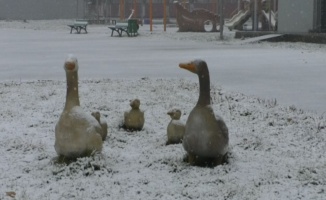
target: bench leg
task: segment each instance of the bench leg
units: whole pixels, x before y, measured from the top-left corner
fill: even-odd
[[[72,34],[73,27],[71,27],[70,35],[71,34]]]
[[[85,26],[81,26],[80,28],[80,32],[82,30],[84,30],[87,35],[87,27]]]

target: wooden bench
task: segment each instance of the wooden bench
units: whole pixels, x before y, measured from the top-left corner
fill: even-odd
[[[109,27],[112,31],[111,34],[111,38],[113,35],[116,31],[121,38],[123,32],[127,33],[128,37],[132,36],[136,36],[138,35],[138,31],[139,27],[138,22],[137,20],[130,19],[129,18],[128,23],[116,23],[115,26],[109,26],[108,29]]]
[[[85,20],[77,20],[72,24],[67,25],[71,28],[70,35],[72,32],[72,30],[76,30],[76,31],[78,34],[81,33],[81,29],[82,30],[86,31],[84,32],[87,33],[87,28],[88,22]]]

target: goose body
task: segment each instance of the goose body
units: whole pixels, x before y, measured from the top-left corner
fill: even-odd
[[[139,108],[140,106],[140,101],[139,99],[135,99],[130,102],[131,110],[124,113],[124,127],[128,130],[132,131],[136,130],[137,131],[142,130],[145,120],[144,116],[144,112]]]
[[[170,115],[171,119],[171,120],[167,127],[167,137],[168,139],[166,144],[168,145],[171,144],[176,144],[181,143],[184,135],[185,129],[185,125],[180,120],[181,115],[181,111],[178,109],[174,109],[170,111],[166,114]]]
[[[210,84],[208,67],[205,61],[201,60],[196,60],[189,63],[183,63],[178,66],[197,74],[199,78],[199,86],[200,92],[198,101],[196,105],[189,114],[185,127],[185,134],[183,140],[183,146],[188,154],[188,160],[190,164],[197,165],[216,165],[222,163],[228,150],[228,146],[229,138],[228,129],[222,118],[219,116],[215,115],[210,103]]]
[[[58,155],[61,156],[72,159],[85,156],[88,156],[95,152],[100,152],[102,149],[102,136],[101,138],[102,129],[100,125],[96,119],[91,115],[84,112],[80,106],[78,92],[78,64],[77,60],[74,56],[70,55],[65,61],[64,68],[66,72],[67,84],[67,90],[66,101],[64,109],[55,127],[55,143],[54,147]]]
[[[97,120],[100,125],[102,129],[102,133],[101,134],[103,142],[106,138],[108,133],[108,126],[106,121],[101,118],[101,116],[100,112],[96,111],[98,112],[92,112],[91,115]]]

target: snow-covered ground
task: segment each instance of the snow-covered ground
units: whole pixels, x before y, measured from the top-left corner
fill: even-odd
[[[7,195],[13,194],[16,199],[251,199],[325,199],[326,168],[325,91],[325,45],[297,43],[272,43],[244,44],[233,38],[233,32],[225,32],[226,40],[220,42],[218,33],[178,33],[176,28],[168,27],[167,32],[162,32],[162,26],[156,24],[151,34],[148,26],[140,27],[140,35],[135,38],[121,37],[110,37],[110,32],[106,25],[89,25],[89,34],[69,34],[68,20],[18,22],[0,21],[0,100],[2,104],[0,108],[0,199],[14,199]],[[165,113],[172,108],[180,108],[184,115],[180,118],[185,122],[198,97],[198,81],[196,76],[178,67],[178,63],[194,59],[201,58],[207,61],[210,70],[212,83],[211,94],[215,112],[224,118],[230,133],[230,156],[228,164],[211,168],[192,167],[183,162],[184,151],[181,144],[165,146],[167,126],[171,118]],[[74,53],[79,60],[79,84],[81,105],[88,113],[98,110],[105,116],[109,126],[109,135],[101,155],[91,158],[83,158],[67,166],[53,163],[56,154],[54,148],[54,127],[63,109],[66,91],[63,63],[67,53]],[[119,129],[124,111],[129,109],[129,99],[141,99],[141,107],[145,112],[145,129],[133,134]]]

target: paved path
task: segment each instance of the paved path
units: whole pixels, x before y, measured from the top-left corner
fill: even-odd
[[[169,39],[165,36],[146,35],[146,32],[135,38],[123,37],[110,37],[110,32],[107,27],[89,28],[89,34],[69,34],[69,30],[49,31],[0,29],[0,81],[16,80],[65,79],[64,72],[62,67],[65,56],[69,53],[75,54],[79,60],[80,68],[80,79],[103,78],[139,78],[144,77],[179,78],[196,78],[191,74],[178,68],[178,63],[196,58],[201,58],[207,61],[210,69],[212,82],[218,82],[225,89],[244,93],[248,95],[254,95],[266,98],[276,98],[280,104],[293,105],[310,110],[314,110],[321,114],[326,111],[326,93],[325,89],[326,81],[325,77],[326,71],[326,57],[324,52],[284,48],[271,48],[266,45],[248,44],[243,45],[227,44],[217,44],[213,42],[203,42],[184,40],[175,40]]]

